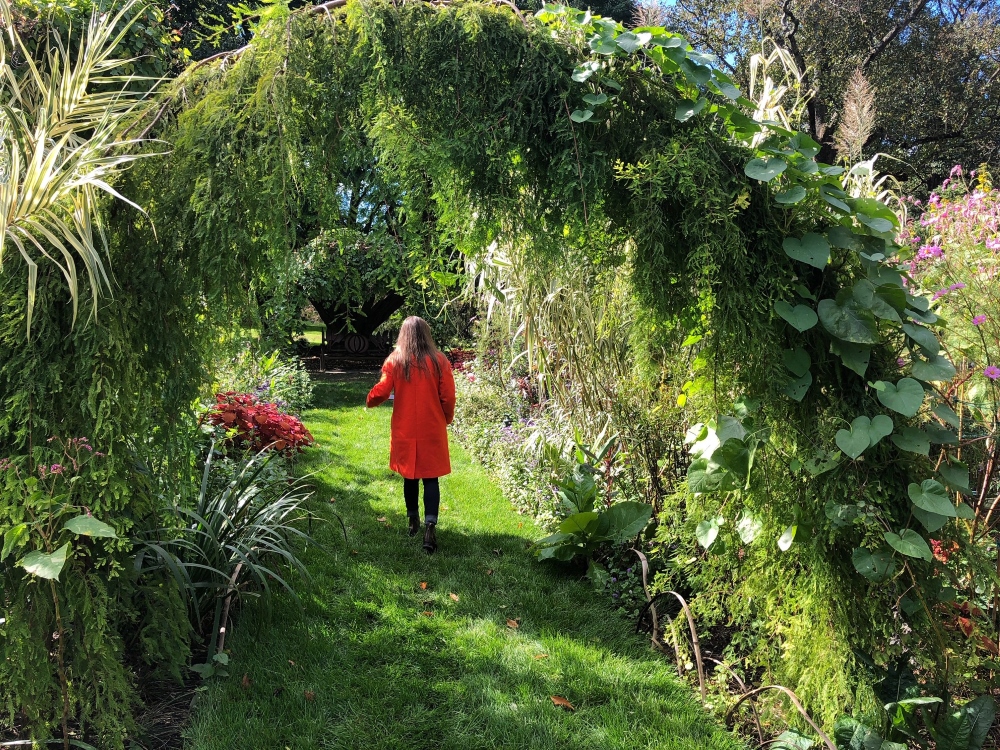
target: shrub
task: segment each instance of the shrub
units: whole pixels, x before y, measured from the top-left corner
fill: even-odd
[[[216,403],[203,417],[203,422],[226,429],[226,445],[240,450],[258,452],[272,449],[289,457],[315,441],[298,417],[283,412],[276,403],[261,401],[256,394],[228,392],[217,394]]]

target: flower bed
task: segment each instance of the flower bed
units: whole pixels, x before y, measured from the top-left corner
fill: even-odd
[[[202,416],[202,422],[224,428],[227,434],[227,445],[239,449],[257,452],[267,449],[273,449],[288,457],[314,443],[314,439],[298,417],[284,412],[276,403],[261,401],[256,394],[229,392],[216,394],[216,404]]]

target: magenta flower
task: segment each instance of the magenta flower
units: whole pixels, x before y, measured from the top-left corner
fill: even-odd
[[[954,291],[963,289],[967,288],[965,284],[961,282],[958,282],[951,285],[948,289],[948,291]]]
[[[49,472],[52,474],[62,474],[64,471],[64,467],[60,464],[52,464],[49,468]]]
[[[901,367],[905,366],[906,362],[903,358],[897,358],[897,364],[900,368]]]
[[[986,315],[981,314],[974,316],[971,323],[975,326],[979,326],[984,323],[987,319]]]
[[[961,165],[955,165],[952,169],[950,173],[950,177],[962,176],[963,173]]]
[[[1000,376],[1000,368],[994,365],[990,365],[983,369],[983,375],[991,380],[996,381]]]

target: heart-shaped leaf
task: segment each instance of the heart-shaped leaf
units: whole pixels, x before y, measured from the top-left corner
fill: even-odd
[[[762,525],[760,521],[750,514],[746,514],[738,523],[736,527],[738,533],[743,543],[749,545],[756,539],[762,529]]]
[[[884,550],[879,550],[872,552],[864,548],[856,548],[852,554],[852,562],[858,573],[872,581],[881,581],[891,577],[895,573],[896,564],[890,553]]]
[[[957,434],[950,430],[933,424],[926,424],[923,428],[931,443],[935,444],[950,445],[957,445],[959,441]]]
[[[864,376],[869,365],[871,349],[869,345],[851,343],[834,339],[831,343],[831,351],[840,357],[845,367],[855,372],[860,376]]]
[[[703,110],[707,104],[707,100],[701,96],[695,103],[688,100],[682,100],[676,105],[675,112],[675,119],[681,122],[687,121]]]
[[[578,109],[571,112],[570,118],[573,122],[580,123],[586,122],[592,118],[595,113],[591,110],[582,110]]]
[[[877,398],[884,406],[907,417],[912,417],[916,415],[924,401],[924,390],[918,381],[911,378],[902,378],[895,384],[884,381],[877,381],[882,384],[882,389],[877,389]]]
[[[931,513],[949,517],[956,517],[956,511],[947,491],[940,483],[933,479],[927,479],[920,484],[912,483],[908,484],[908,494],[911,501],[915,506]]]
[[[872,312],[876,317],[898,323],[902,322],[900,314],[890,301],[901,302],[905,305],[905,293],[902,289],[889,285],[877,287],[870,280],[864,279],[855,284],[852,290],[853,295],[858,304]]]
[[[933,533],[938,531],[946,525],[951,519],[947,516],[929,512],[915,505],[912,509],[913,514],[918,520],[928,533]]]
[[[811,363],[811,359],[808,353],[800,347],[793,349],[783,350],[782,356],[785,367],[798,377],[804,376],[809,370]]]
[[[707,550],[710,548],[718,536],[721,524],[720,523],[721,518],[714,518],[710,520],[700,522],[696,528],[696,537],[700,545]]]
[[[587,103],[593,106],[600,106],[608,101],[608,96],[603,93],[592,93],[584,96],[583,100]]]
[[[797,402],[801,402],[807,392],[813,381],[813,377],[811,371],[806,371],[805,375],[789,382],[784,389],[784,393]]]
[[[956,370],[952,363],[945,357],[940,354],[938,354],[927,360],[924,360],[915,358],[911,365],[911,372],[914,377],[925,382],[929,382],[950,381],[956,374]]]
[[[961,425],[961,420],[953,409],[945,403],[937,404],[932,410],[932,413],[936,415],[940,419],[954,428],[959,429]]]
[[[830,228],[827,232],[828,241],[835,247],[851,250],[857,250],[861,248],[860,238],[847,227],[837,225]]]
[[[844,454],[855,460],[871,445],[869,433],[871,422],[867,416],[860,416],[852,421],[851,430],[839,429],[835,436],[835,442]]]
[[[862,212],[857,212],[856,215],[860,222],[876,232],[883,233],[891,231],[894,225],[889,220],[876,217],[870,217]]]
[[[869,429],[869,434],[872,446],[876,445],[883,438],[892,434],[894,428],[894,424],[891,418],[885,415],[877,415],[871,421],[871,425]]]
[[[911,529],[905,529],[898,535],[892,532],[885,532],[884,535],[887,543],[898,552],[906,556],[930,561],[932,557],[931,549],[925,540],[915,531]]]
[[[830,249],[829,243],[824,236],[810,232],[799,239],[792,237],[785,238],[783,242],[783,249],[789,257],[819,269],[824,268],[829,261]]]
[[[917,428],[909,427],[904,427],[897,433],[892,435],[891,439],[894,444],[902,450],[928,456],[930,449],[930,440],[926,433]]]
[[[803,332],[810,329],[815,326],[818,321],[818,317],[815,311],[805,305],[797,305],[793,308],[790,304],[784,301],[780,301],[774,304],[775,312],[798,331]]]
[[[831,186],[825,184],[820,186],[820,194],[824,201],[841,212],[847,214],[851,214],[851,209],[849,205],[837,196],[844,191],[838,191]],[[827,171],[822,169],[820,170],[825,173]]]
[[[788,165],[785,160],[777,157],[771,157],[767,158],[756,158],[747,163],[744,170],[746,175],[751,178],[763,182],[768,182],[784,172]]]
[[[790,139],[790,146],[796,150],[808,159],[810,159],[818,155],[821,149],[820,145],[806,133],[798,132],[794,137]]]
[[[942,463],[938,468],[938,473],[947,484],[957,490],[967,493],[970,491],[969,474],[969,469],[967,464],[952,459],[950,463]]]
[[[619,47],[629,55],[644,45],[643,39],[631,32],[624,32],[616,37],[616,41]]]
[[[50,580],[57,580],[67,560],[71,549],[70,544],[66,543],[54,552],[48,554],[37,551],[32,552],[25,556],[19,563],[27,572],[40,578]]]
[[[861,307],[852,299],[847,300],[843,303],[830,299],[824,299],[819,302],[817,309],[819,318],[826,330],[838,339],[857,344],[875,344],[880,342],[874,317],[870,311]]]
[[[3,544],[0,550],[0,563],[17,547],[22,546],[28,541],[28,526],[24,522],[8,529],[3,536]]]
[[[902,327],[907,336],[911,339],[930,355],[937,355],[940,351],[940,344],[935,334],[930,330],[921,326],[910,324],[904,324]]]
[[[801,201],[806,197],[807,193],[804,187],[800,185],[794,185],[780,192],[775,195],[775,201],[780,204],[787,205],[795,204]]]
[[[117,538],[115,530],[109,525],[104,523],[90,515],[84,514],[71,519],[64,525],[66,529],[76,534],[86,536],[96,537]]]
[[[858,506],[850,504],[840,504],[830,500],[825,505],[825,514],[830,521],[838,528],[847,526],[857,518],[859,514]]]

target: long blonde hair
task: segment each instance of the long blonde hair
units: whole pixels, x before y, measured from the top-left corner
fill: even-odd
[[[429,360],[433,365],[439,377],[441,373],[441,359],[442,355],[436,346],[428,323],[419,316],[410,316],[405,319],[401,327],[394,351],[389,356],[386,361],[397,372],[401,370],[405,380],[409,381],[410,377],[411,366],[415,365],[419,370],[426,370]]]

